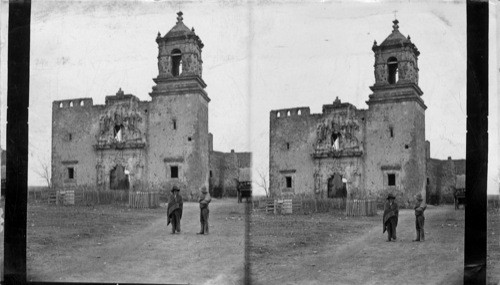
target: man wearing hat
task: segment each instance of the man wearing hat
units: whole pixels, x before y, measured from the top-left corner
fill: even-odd
[[[416,201],[417,201],[414,208],[415,212],[416,220],[416,239],[412,241],[424,241],[425,239],[424,226],[425,217],[424,216],[424,212],[427,206],[426,204],[422,204],[423,200],[421,194],[420,193],[416,195]]]
[[[198,234],[208,234],[209,232],[208,220],[209,214],[209,210],[208,205],[211,201],[211,197],[204,185],[201,190],[202,195],[201,193],[199,200],[200,206],[200,214],[201,230]]]
[[[172,195],[168,203],[167,211],[168,213],[168,218],[167,227],[171,222],[172,224],[172,235],[176,232],[180,233],[180,222],[182,215],[183,206],[183,202],[182,198],[179,194],[180,189],[176,186],[174,186],[171,191]]]
[[[392,238],[395,242],[396,238],[396,229],[398,221],[398,217],[399,211],[397,203],[395,203],[395,198],[392,194],[388,194],[387,201],[384,206],[383,225],[383,233],[388,232],[388,237],[387,241],[390,242]]]

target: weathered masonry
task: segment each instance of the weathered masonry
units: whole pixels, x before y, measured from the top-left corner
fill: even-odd
[[[323,105],[322,114],[311,114],[308,107],[276,110],[270,111],[270,190],[273,195],[292,195],[300,193],[314,194],[319,197],[384,197],[389,192],[395,194],[401,202],[410,203],[417,192],[425,195],[427,184],[427,166],[425,134],[425,111],[427,107],[421,97],[423,93],[418,84],[419,75],[418,60],[420,53],[410,38],[402,35],[399,30],[398,21],[394,20],[392,33],[379,45],[375,41],[372,48],[375,58],[374,68],[375,84],[369,88],[374,92],[368,96],[368,109],[358,109],[352,104],[341,102],[338,98],[331,104]]]
[[[88,187],[105,190],[109,189],[167,191],[174,185],[181,187],[181,194],[188,196],[197,193],[204,185],[208,190],[211,170],[209,166],[212,151],[211,135],[208,131],[208,104],[210,100],[205,89],[206,85],[202,77],[202,60],[201,53],[204,45],[199,37],[183,23],[182,12],[178,12],[177,24],[164,36],[158,35],[156,39],[158,46],[158,76],[152,80],[156,83],[150,93],[151,101],[142,101],[132,94],[127,94],[120,89],[115,95],[106,96],[104,105],[94,105],[92,98],[72,99],[52,102],[52,181],[55,188]],[[239,171],[231,169],[227,171]]]

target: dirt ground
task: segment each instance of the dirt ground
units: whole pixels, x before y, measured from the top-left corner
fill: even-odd
[[[386,234],[382,234],[381,212],[375,217],[347,217],[341,212],[326,213],[307,215],[295,215],[281,216],[267,215],[261,212],[252,214],[251,231],[251,271],[253,284],[462,284],[463,274],[464,209],[456,211],[452,206],[427,206],[425,224],[426,242],[411,242],[415,237],[414,210],[401,210],[397,232],[398,238],[397,242],[386,242]]]
[[[487,276],[488,284],[500,284],[500,209],[488,208],[487,221],[488,234],[487,238]]]
[[[237,204],[235,200],[214,200],[210,205],[210,235],[200,236],[195,234],[200,230],[198,203],[185,203],[181,225],[181,234],[171,235],[166,218],[166,208],[150,209],[129,209],[125,206],[113,205],[89,206],[50,206],[46,204],[28,204],[27,257],[27,272],[29,281],[54,281],[75,282],[79,281],[102,282],[202,284],[240,284],[243,277],[244,257],[244,204]]]

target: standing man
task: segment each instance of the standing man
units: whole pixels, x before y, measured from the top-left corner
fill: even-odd
[[[395,198],[396,197],[391,194],[389,194],[387,200],[387,201],[384,206],[383,225],[383,233],[388,232],[388,237],[387,242],[391,242],[391,239],[396,240],[396,229],[398,221],[398,217],[399,211],[397,203],[395,203]]]
[[[180,189],[176,186],[174,186],[171,191],[172,195],[168,203],[167,211],[168,213],[168,218],[167,227],[171,222],[172,224],[172,230],[171,234],[175,234],[175,232],[176,232],[180,233],[181,229],[180,228],[180,222],[182,215],[183,206],[183,202],[182,198],[179,194]]]
[[[414,207],[416,219],[416,232],[417,236],[415,240],[412,241],[424,241],[425,239],[424,224],[425,219],[424,214],[425,208],[426,210],[427,205],[422,203],[423,201],[422,196],[420,193],[416,195],[416,199],[417,201],[415,207]]]
[[[211,197],[204,185],[201,190],[201,195],[199,199],[200,207],[200,214],[201,230],[198,234],[209,234],[209,224],[208,226],[209,210],[208,205],[211,201]]]

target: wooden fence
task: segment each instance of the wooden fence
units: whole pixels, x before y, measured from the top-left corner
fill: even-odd
[[[155,208],[159,206],[159,193],[157,192],[130,192],[129,195],[129,207],[134,208]]]
[[[92,205],[97,204],[104,204],[123,203],[127,203],[128,201],[127,191],[117,190],[101,190],[81,191],[75,195],[77,198],[78,204]]]
[[[377,214],[377,204],[375,200],[346,200],[346,215],[349,216],[373,216]]]
[[[328,212],[337,209],[344,209],[345,205],[345,199],[300,199],[302,198],[294,199],[274,199],[263,199],[257,200],[253,203],[254,209],[261,210],[265,211],[266,213],[281,214],[307,213],[316,212]]]

